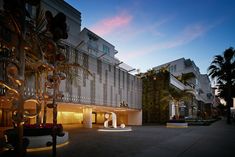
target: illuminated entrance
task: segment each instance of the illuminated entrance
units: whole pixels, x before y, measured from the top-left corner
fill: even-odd
[[[105,114],[108,113],[113,112],[116,114],[117,118],[117,125],[123,124],[123,123],[127,125],[142,125],[142,110],[131,109],[127,108],[119,108],[109,107],[90,105],[71,104],[65,103],[67,104],[59,104],[58,107],[58,123],[67,124],[81,124],[86,128],[92,128],[92,124],[102,125],[103,126],[105,119]],[[52,111],[48,110],[47,113],[47,121],[48,123],[52,122]]]

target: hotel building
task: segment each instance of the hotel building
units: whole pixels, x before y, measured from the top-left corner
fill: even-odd
[[[49,10],[54,15],[59,12],[63,12],[66,16],[67,20],[66,22],[69,28],[68,39],[62,41],[63,51],[69,63],[74,63],[79,64],[84,68],[76,68],[72,70],[71,77],[67,76],[67,79],[61,81],[60,88],[64,96],[58,103],[58,123],[67,124],[83,124],[84,127],[91,128],[93,124],[103,124],[105,120],[104,113],[116,112],[118,125],[122,123],[129,125],[142,125],[142,83],[140,79],[130,73],[133,68],[125,64],[115,57],[118,52],[114,46],[93,32],[85,28],[81,31],[81,13],[64,1],[60,0],[41,0],[41,7],[44,11]],[[0,118],[1,126],[9,126],[12,124],[11,119],[11,106],[2,104],[0,106]],[[35,97],[36,91],[35,77],[31,76],[27,78],[25,89],[25,97],[30,98]],[[52,123],[52,109],[47,108],[47,122]],[[35,15],[35,8],[31,6],[27,5],[27,8],[32,16],[33,18]],[[30,112],[35,112],[35,105],[26,106],[24,108]],[[42,122],[43,108],[42,106],[42,111],[39,117]],[[34,123],[36,119],[31,119],[29,123]],[[90,72],[88,73],[85,69],[86,69]]]
[[[214,96],[209,78],[207,74],[201,74],[199,69],[193,61],[189,59],[181,58],[176,60],[157,66],[153,68],[157,71],[163,67],[168,67],[168,70],[172,76],[171,77],[171,84],[178,88],[182,90],[189,89],[193,90],[194,94],[194,97],[191,104],[187,107],[187,113],[184,115],[191,117],[202,116],[197,114],[201,114],[206,112],[207,116],[211,116],[211,113],[213,104]],[[175,77],[182,78],[182,75],[186,75],[188,74],[193,76],[186,80],[185,84],[179,82]]]

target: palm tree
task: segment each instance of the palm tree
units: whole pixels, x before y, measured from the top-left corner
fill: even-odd
[[[216,55],[211,63],[211,64],[208,69],[208,74],[211,78],[211,79],[216,81],[216,84],[219,88],[220,93],[219,96],[225,100],[227,105],[227,123],[230,124],[231,122],[230,118],[231,116],[231,111],[230,107],[233,105],[232,94],[232,90],[234,90],[235,82],[235,50],[231,47],[224,51],[223,55]]]
[[[161,100],[162,102],[167,101],[172,101],[175,105],[175,113],[176,117],[179,117],[179,110],[180,102],[183,101],[185,102],[186,101],[190,100],[193,93],[193,91],[188,89],[184,90],[180,90],[170,86],[168,91],[166,91],[162,92]]]

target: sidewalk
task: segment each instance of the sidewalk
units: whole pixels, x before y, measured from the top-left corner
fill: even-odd
[[[65,128],[70,134],[70,141],[68,145],[57,149],[57,157],[101,157],[130,157],[128,156],[135,157],[200,157],[229,157],[234,156],[235,152],[234,150],[235,146],[235,124],[227,125],[225,119],[220,121],[216,122],[210,126],[190,126],[189,128],[179,129],[166,128],[165,126],[143,126],[133,127],[133,132],[112,133],[102,132],[98,132],[97,128],[89,129],[66,126]],[[33,152],[28,152],[26,157],[49,157],[53,155],[50,149],[49,151]]]

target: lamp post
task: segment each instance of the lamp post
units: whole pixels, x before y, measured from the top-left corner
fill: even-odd
[[[50,11],[46,11],[45,15],[47,20],[47,31],[49,31],[50,32],[52,36],[52,40],[50,44],[53,45],[52,51],[50,51],[51,55],[50,59],[48,60],[52,61],[53,69],[53,73],[50,79],[51,81],[52,86],[53,90],[52,102],[53,112],[53,119],[52,138],[52,156],[55,157],[56,157],[56,152],[57,136],[58,134],[57,129],[58,131],[57,124],[57,105],[56,100],[59,94],[59,88],[61,77],[59,77],[59,71],[57,68],[57,67],[60,62],[65,60],[65,56],[61,57],[62,54],[59,52],[57,50],[58,41],[61,39],[67,39],[68,37],[67,30],[66,17],[63,13],[59,12],[58,14],[53,17],[52,13]]]

